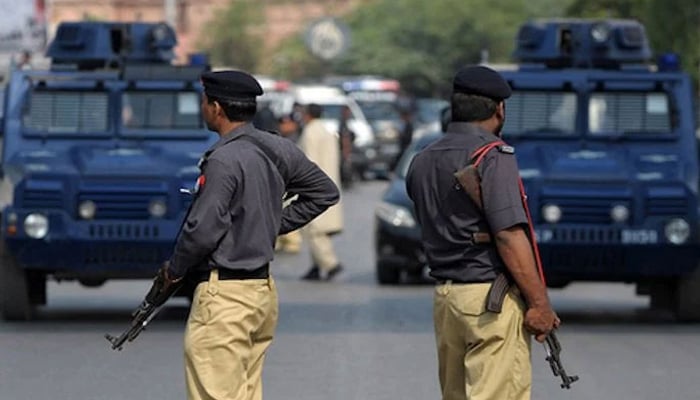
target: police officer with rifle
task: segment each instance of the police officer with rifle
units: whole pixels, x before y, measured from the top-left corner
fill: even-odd
[[[454,79],[451,103],[451,121],[444,136],[416,155],[411,164],[406,179],[407,191],[414,204],[431,275],[437,282],[434,295],[434,319],[439,365],[439,375],[443,400],[530,400],[531,386],[531,336],[549,346],[548,358],[556,374],[561,374],[565,387],[578,378],[567,376],[559,362],[559,345],[552,333],[561,323],[550,304],[536,248],[513,149],[500,140],[500,133],[505,121],[505,101],[511,94],[511,88],[497,72],[484,66],[469,66],[459,70]]]
[[[185,334],[185,370],[188,399],[226,399],[257,400],[262,398],[262,372],[266,351],[273,339],[278,317],[277,289],[268,269],[273,256],[276,237],[302,227],[339,200],[339,191],[333,181],[302,153],[293,142],[280,136],[256,129],[251,123],[256,112],[256,97],[263,93],[259,83],[250,75],[241,71],[205,72],[201,78],[204,88],[201,104],[202,115],[209,129],[218,133],[221,139],[205,152],[199,164],[201,174],[197,181],[195,197],[178,236],[172,257],[160,269],[146,298],[134,314],[131,328],[119,338],[108,337],[114,349],[120,349],[126,340],[131,341],[138,335],[167,299],[187,280],[195,281],[196,287]],[[284,195],[298,196],[291,204],[283,208]]]

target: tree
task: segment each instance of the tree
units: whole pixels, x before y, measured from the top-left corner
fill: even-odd
[[[200,38],[201,43],[199,47],[203,49],[209,54],[212,64],[238,68],[250,71],[256,70],[263,45],[263,39],[260,31],[255,29],[264,23],[263,9],[253,0],[230,0],[229,4],[219,12],[215,13],[213,19],[207,26]]]
[[[507,62],[514,47],[516,33],[519,25],[527,19],[538,16],[549,17],[562,15],[570,1],[544,0],[513,0],[506,2],[496,2],[489,0],[378,0],[359,8],[344,20],[351,27],[352,39],[351,47],[345,56],[328,64],[319,70],[340,74],[377,74],[399,79],[404,87],[414,92],[429,95],[443,94],[450,89],[451,79],[457,69],[463,65],[483,61],[486,55],[489,62]],[[310,66],[300,68],[287,65],[287,70],[318,71],[319,62],[307,52],[299,52],[300,46],[286,43],[286,48],[280,51],[286,61],[294,59],[296,63]]]
[[[696,0],[648,0],[645,22],[652,46],[658,53],[673,52],[680,55],[684,70],[688,72],[693,76],[696,86],[698,85],[700,62],[700,3]]]
[[[567,15],[580,17],[615,18],[632,18],[637,19],[644,24],[653,50],[657,53],[672,52],[679,54],[685,71],[690,73],[697,85],[700,63],[700,18],[700,3],[696,0],[575,0],[567,10]]]

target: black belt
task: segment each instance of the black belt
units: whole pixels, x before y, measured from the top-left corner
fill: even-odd
[[[267,263],[262,266],[254,269],[238,269],[218,268],[218,280],[238,280],[261,279],[267,279],[269,276],[269,263]],[[208,281],[210,276],[211,270],[206,270],[202,271],[198,271],[193,274],[195,281],[200,282]]]

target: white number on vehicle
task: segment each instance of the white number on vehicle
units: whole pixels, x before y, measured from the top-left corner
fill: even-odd
[[[654,244],[658,242],[658,233],[653,230],[622,230],[621,235],[621,242],[624,244]]]

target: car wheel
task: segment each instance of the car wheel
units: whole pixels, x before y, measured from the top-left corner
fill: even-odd
[[[378,283],[382,285],[394,285],[400,283],[401,273],[401,269],[396,266],[386,262],[379,260],[376,265],[376,274]]]
[[[32,319],[33,308],[30,298],[29,283],[26,272],[22,270],[14,258],[6,249],[4,243],[0,243],[0,284],[2,315],[5,320],[12,321],[26,321]]]
[[[675,290],[675,296],[676,316],[680,321],[689,322],[696,322],[700,321],[700,267],[698,267],[691,275],[681,278]]]

